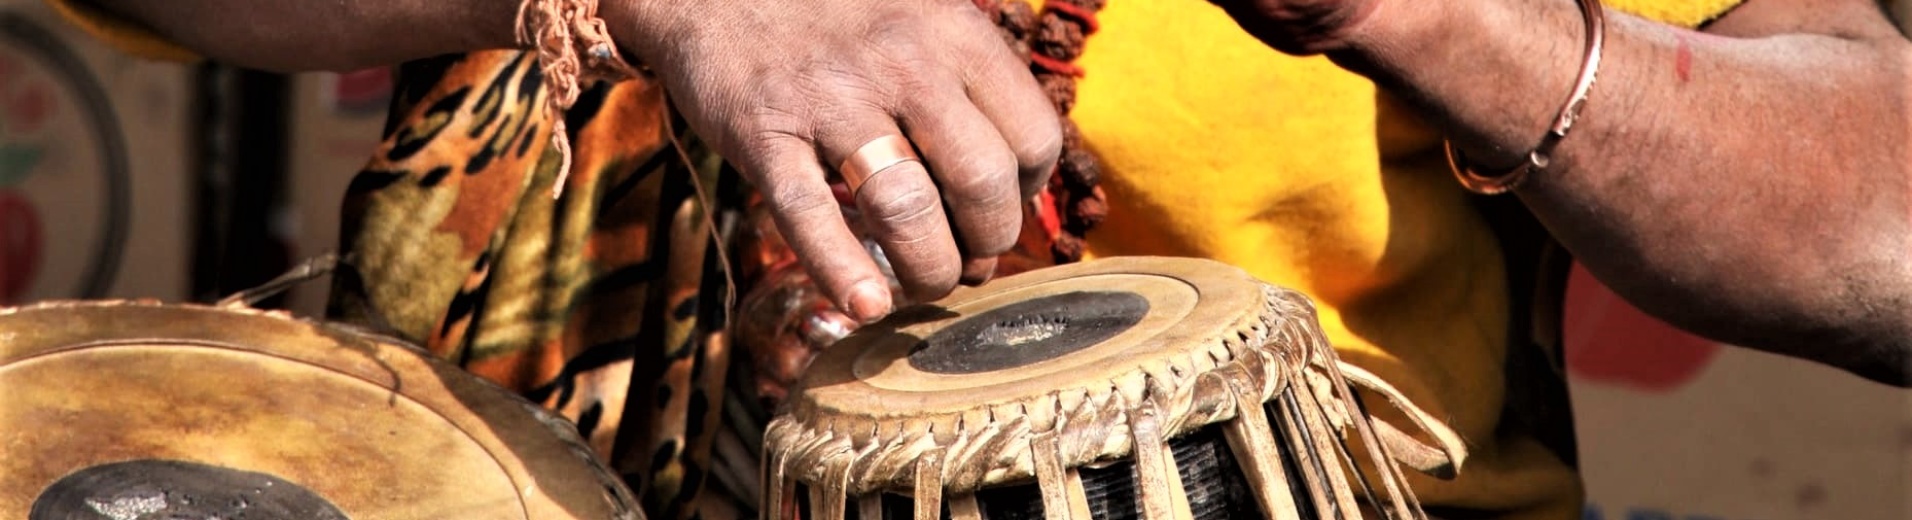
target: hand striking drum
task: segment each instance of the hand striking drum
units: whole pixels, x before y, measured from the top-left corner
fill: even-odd
[[[1061,519],[1360,518],[1366,510],[1386,518],[1425,518],[1394,461],[1439,476],[1453,475],[1466,455],[1459,439],[1373,375],[1339,361],[1320,330],[1311,303],[1299,293],[1262,283],[1233,267],[1197,259],[1115,258],[1026,272],[897,313],[842,340],[819,356],[766,434],[764,517],[821,520],[1036,518]],[[1424,434],[1418,437],[1369,418],[1351,383],[1399,408]]]
[[[596,461],[568,422],[492,384],[396,340],[243,308],[101,302],[48,304],[0,311],[0,387],[6,391],[0,410],[0,518],[34,520],[182,518],[369,519],[642,519],[625,485]]]

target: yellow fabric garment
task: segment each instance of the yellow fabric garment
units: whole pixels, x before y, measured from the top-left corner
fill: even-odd
[[[1509,301],[1501,251],[1489,227],[1469,206],[1438,153],[1439,137],[1378,95],[1372,83],[1321,58],[1296,58],[1272,51],[1244,32],[1216,6],[1190,0],[1111,0],[1100,16],[1102,30],[1091,37],[1079,64],[1086,70],[1072,115],[1089,145],[1104,161],[1110,216],[1089,238],[1091,256],[1148,254],[1215,258],[1241,267],[1262,279],[1304,291],[1318,301],[1324,328],[1345,358],[1382,376],[1438,417],[1447,418],[1474,450],[1459,480],[1415,478],[1415,490],[1427,504],[1499,512],[1498,518],[1578,518],[1581,499],[1577,474],[1534,439],[1499,430],[1507,389]],[[1736,0],[1623,0],[1609,7],[1690,24],[1712,19]]]

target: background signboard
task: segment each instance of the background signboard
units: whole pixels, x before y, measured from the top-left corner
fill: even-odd
[[[188,229],[191,135],[191,68],[182,65],[148,62],[125,56],[65,24],[39,0],[0,0],[0,305],[54,299],[116,297],[178,299],[185,294],[191,250]]]
[[[368,163],[379,144],[394,80],[390,68],[376,68],[344,74],[316,73],[296,75],[292,85],[290,114],[289,179],[288,216],[294,220],[294,258],[310,257],[337,250],[341,203],[350,180]],[[329,276],[302,284],[289,293],[285,308],[302,315],[322,316],[330,282]]]
[[[1577,267],[1570,278],[1564,336],[1582,470],[1590,501],[1585,520],[1772,520],[1839,519],[1912,520],[1912,391],[1876,384],[1822,365],[1715,343],[1679,331],[1636,310]]]

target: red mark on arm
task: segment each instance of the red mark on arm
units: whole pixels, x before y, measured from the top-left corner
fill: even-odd
[[[1692,52],[1690,42],[1686,35],[1677,35],[1678,43],[1676,54],[1675,70],[1677,76],[1682,83],[1689,82],[1690,78],[1692,61]]]

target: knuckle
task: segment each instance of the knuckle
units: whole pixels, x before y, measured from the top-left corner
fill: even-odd
[[[962,279],[962,263],[956,255],[933,247],[919,247],[908,244],[898,243],[888,246],[897,251],[894,259],[898,268],[898,279],[911,289],[918,291],[929,289],[948,290]]]
[[[923,282],[919,291],[923,295],[918,299],[929,300],[938,299],[948,294],[960,281],[960,271],[954,268],[938,269]]]
[[[926,32],[922,28],[923,15],[904,10],[887,9],[871,13],[871,22],[864,34],[865,43],[875,48],[898,54],[908,54],[919,53],[927,48],[924,44]]]
[[[961,277],[960,268],[951,266],[952,267],[936,267],[920,274],[917,278],[911,292],[915,293],[913,300],[932,300],[940,298],[948,294],[958,283]]]
[[[986,224],[980,225],[981,229],[965,229],[964,241],[970,255],[974,257],[991,257],[1003,254],[1015,247],[1021,215],[1019,211],[993,215],[986,219]]]
[[[798,82],[794,81],[769,81],[755,85],[752,93],[756,99],[756,103],[751,104],[747,112],[751,113],[768,110],[784,111],[801,105],[807,96]]]
[[[879,226],[891,235],[898,235],[898,240],[907,240],[900,235],[927,236],[934,234],[931,218],[940,216],[940,204],[938,198],[930,189],[906,189],[871,197],[870,203],[872,216],[876,218]]]
[[[811,98],[794,85],[785,82],[774,85],[763,85],[756,93],[757,101],[748,104],[738,112],[739,118],[731,125],[743,141],[758,146],[780,146],[791,140],[802,141],[807,134],[808,121],[812,119]]]
[[[805,139],[790,130],[773,126],[764,125],[756,128],[740,130],[732,141],[738,155],[733,156],[740,170],[760,185],[773,203],[778,203],[784,197],[805,196],[800,182],[803,176],[793,171],[789,164],[790,157],[801,155],[793,152],[807,147]]]
[[[780,214],[790,221],[813,224],[819,219],[840,214],[836,201],[828,195],[806,187],[797,179],[779,179],[783,176],[771,175],[763,181],[767,202]],[[810,229],[794,229],[789,231],[795,234],[802,234]]]
[[[1032,117],[1022,124],[1024,128],[1019,133],[1021,137],[1015,145],[1014,152],[1018,161],[1025,165],[1034,166],[1054,163],[1060,156],[1064,143],[1064,138],[1059,119],[1048,114],[1038,117]]]
[[[793,122],[798,119],[787,114],[776,114],[764,112],[754,117],[755,121],[741,125],[738,134],[739,142],[743,151],[757,158],[769,158],[779,152],[784,150],[802,146],[804,138]]]
[[[993,206],[1008,203],[1018,191],[1016,161],[1005,152],[1000,154],[990,153],[972,153],[962,158],[955,168],[943,176],[947,194],[954,203]]]

